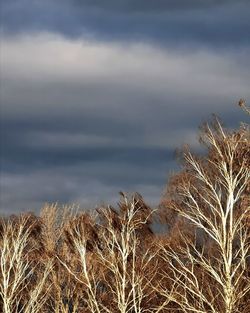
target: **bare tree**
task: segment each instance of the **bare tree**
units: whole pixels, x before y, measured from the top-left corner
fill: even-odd
[[[64,229],[69,220],[72,219],[77,212],[79,208],[73,205],[69,206],[60,206],[56,203],[54,204],[46,204],[42,209],[40,214],[42,227],[41,236],[44,248],[44,254],[49,261],[54,265],[51,269],[47,281],[51,288],[46,301],[45,309],[49,312],[58,313],[73,313],[78,312],[80,298],[82,297],[82,292],[77,283],[72,283],[72,278],[59,261],[58,258],[67,261],[71,258],[71,256],[65,243],[64,236]]]
[[[1,219],[0,256],[0,291],[2,311],[5,313],[16,313],[20,312],[27,313],[36,313],[40,312],[46,300],[47,292],[48,291],[45,287],[47,278],[52,265],[50,262],[42,265],[35,262],[34,258],[38,248],[37,245],[36,235],[39,230],[39,223],[36,218],[35,218],[30,215],[22,215],[18,218],[14,218],[6,220]]]
[[[208,148],[208,156],[199,158],[187,151],[184,156],[185,170],[172,181],[172,194],[168,194],[168,199],[164,206],[177,212],[176,223],[183,226],[174,228],[179,234],[180,239],[178,246],[174,245],[162,246],[161,258],[166,262],[169,271],[165,271],[165,277],[173,282],[177,287],[170,297],[169,290],[161,289],[161,294],[170,299],[173,304],[177,305],[181,312],[218,313],[249,312],[250,282],[250,264],[249,260],[250,248],[250,231],[249,227],[250,209],[250,154],[249,131],[246,127],[231,133],[225,133],[220,123],[216,120],[214,130],[208,125],[204,128],[202,140]]]
[[[153,298],[154,291],[151,287],[151,282],[156,272],[157,262],[153,263],[156,252],[151,249],[152,245],[147,242],[146,237],[152,234],[148,225],[151,217],[152,212],[146,206],[140,197],[136,196],[129,200],[124,194],[123,200],[120,204],[120,212],[110,207],[106,208],[102,208],[98,210],[98,215],[93,218],[86,214],[81,219],[77,218],[76,222],[74,227],[70,226],[68,235],[74,248],[77,252],[81,269],[80,273],[76,273],[70,266],[64,263],[64,265],[77,281],[83,285],[86,291],[86,305],[90,312],[95,312],[99,313],[104,312],[139,313],[146,312],[147,303]]]

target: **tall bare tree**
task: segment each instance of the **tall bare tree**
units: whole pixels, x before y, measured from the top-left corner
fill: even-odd
[[[22,215],[19,217],[10,218],[7,220],[2,219],[0,225],[0,297],[0,307],[2,307],[2,312],[7,313],[36,313],[41,312],[47,297],[48,289],[46,286],[46,281],[52,266],[51,262],[42,263],[35,259],[39,250],[39,240],[37,235],[40,231],[40,223],[33,215]]]
[[[169,192],[165,200],[165,208],[175,211],[175,224],[174,231],[179,234],[178,246],[172,237],[174,244],[162,245],[162,251],[161,256],[166,263],[168,269],[165,273],[165,277],[178,285],[170,299],[182,312],[217,313],[224,313],[249,312],[250,284],[250,230],[249,226],[250,214],[250,153],[249,130],[246,126],[235,132],[225,132],[217,119],[212,127],[207,124],[203,130],[202,141],[208,148],[208,155],[199,158],[186,151],[184,155],[184,169],[180,174],[175,176],[170,184]],[[161,294],[170,297],[169,290],[161,289]]]
[[[80,282],[86,291],[86,306],[90,312],[95,312],[99,313],[104,312],[110,313],[115,312],[127,313],[132,312],[139,313],[146,312],[148,304],[154,296],[154,291],[151,287],[151,282],[156,274],[157,264],[154,260],[157,251],[152,249],[152,242],[146,240],[152,235],[149,225],[152,213],[142,200],[138,195],[129,200],[124,194],[123,200],[120,204],[120,210],[118,211],[110,207],[98,209],[98,215],[93,218],[86,214],[79,217],[69,226],[67,236],[69,237],[73,247],[77,253],[81,270],[77,273],[68,265],[64,263],[65,268],[72,274],[76,281]]]

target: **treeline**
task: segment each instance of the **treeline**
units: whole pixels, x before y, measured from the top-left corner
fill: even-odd
[[[72,207],[60,207],[56,205],[48,205],[43,208],[40,215],[24,214],[0,219],[0,311],[6,313],[140,313],[148,312],[155,313],[179,312],[192,313],[250,313],[250,137],[248,127],[243,125],[236,131],[226,131],[216,119],[212,124],[207,125],[202,129],[201,142],[207,149],[206,155],[198,156],[191,153],[187,150],[183,151],[182,170],[170,179],[166,192],[159,206],[156,210],[150,208],[139,194],[128,196],[122,193],[118,207],[102,207],[90,212],[80,211]],[[165,232],[159,231],[158,224],[164,225]]]

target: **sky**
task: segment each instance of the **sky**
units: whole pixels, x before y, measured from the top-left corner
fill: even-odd
[[[194,151],[199,151],[198,134],[199,125],[210,118],[212,113],[217,114],[229,129],[237,127],[245,118],[244,113],[235,105],[240,98],[250,99],[250,0],[244,0],[105,0],[1,0],[0,21],[0,57],[1,147],[0,212],[10,214],[25,211],[38,211],[46,202],[75,203],[85,208],[94,208],[102,203],[113,204],[119,200],[119,191],[140,193],[148,203],[154,206],[159,203],[169,177],[179,169],[174,152],[184,144],[189,144]]]

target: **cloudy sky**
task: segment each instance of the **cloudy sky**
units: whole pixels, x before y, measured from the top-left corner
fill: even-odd
[[[78,203],[85,207],[94,207],[102,202],[113,203],[117,201],[120,189],[127,192],[138,191],[153,205],[158,203],[169,175],[178,169],[174,156],[175,149],[186,143],[197,149],[197,127],[213,113],[218,114],[229,128],[236,127],[245,117],[235,104],[240,97],[250,99],[250,0],[244,0],[92,0],[1,0],[1,45],[0,49],[1,99],[1,200],[0,211],[9,213],[27,210],[38,210],[46,202]]]

